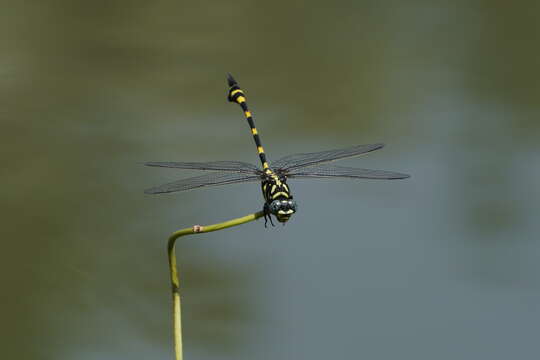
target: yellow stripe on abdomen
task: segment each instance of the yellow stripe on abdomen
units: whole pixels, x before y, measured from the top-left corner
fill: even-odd
[[[239,89],[237,90],[235,90],[230,93],[230,97],[232,98],[235,94],[239,93],[243,95],[243,91]]]

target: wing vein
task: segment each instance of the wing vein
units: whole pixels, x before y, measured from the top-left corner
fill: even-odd
[[[285,174],[285,175],[289,173],[293,170],[338,160],[356,156],[382,148],[384,144],[377,143],[379,144],[358,145],[340,149],[309,153],[303,153],[286,156],[272,163],[270,168],[272,168]]]
[[[261,181],[261,177],[258,175],[248,175],[240,173],[211,173],[209,174],[183,179],[173,182],[150,188],[145,190],[145,193],[150,194],[157,194],[184,191],[197,188],[204,187],[238,183]]]
[[[187,169],[202,170],[219,171],[234,172],[256,174],[261,173],[258,167],[252,164],[243,162],[235,161],[213,161],[211,162],[148,162],[144,163],[146,166],[172,168]]]
[[[388,180],[397,179],[404,179],[410,177],[409,175],[391,171],[356,168],[338,166],[330,164],[325,164],[293,171],[286,176],[289,178],[344,178],[369,179],[384,179]]]

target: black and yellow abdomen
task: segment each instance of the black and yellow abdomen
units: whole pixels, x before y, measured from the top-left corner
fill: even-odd
[[[228,78],[228,83],[230,87],[228,97],[228,101],[238,103],[241,107],[244,113],[244,115],[250,127],[257,149],[263,169],[268,169],[269,167],[263,147],[257,130],[254,123],[251,111],[249,109],[246,101],[246,97],[244,93],[240,88],[234,79],[229,73]]]

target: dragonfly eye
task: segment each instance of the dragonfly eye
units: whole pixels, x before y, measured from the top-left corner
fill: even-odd
[[[289,200],[288,202],[289,208],[293,210],[294,211],[296,211],[298,207],[297,204],[295,200]]]
[[[269,208],[270,212],[275,214],[281,209],[282,205],[281,201],[279,200],[275,200],[270,203]]]

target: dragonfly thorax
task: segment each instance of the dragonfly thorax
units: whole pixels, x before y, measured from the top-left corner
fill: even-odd
[[[286,222],[296,211],[297,206],[291,194],[285,178],[279,177],[271,172],[267,172],[267,176],[262,183],[262,190],[265,201],[265,208],[268,212],[276,217],[279,222]]]

